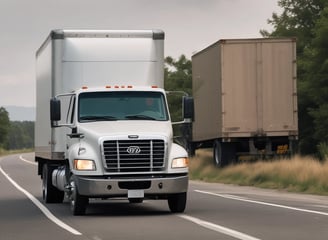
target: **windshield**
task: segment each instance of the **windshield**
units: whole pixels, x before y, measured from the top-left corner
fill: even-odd
[[[145,120],[168,121],[168,114],[166,108],[165,99],[162,93],[158,92],[141,92],[124,91],[120,92],[88,92],[79,94],[78,117],[80,122],[101,121],[130,120]]]

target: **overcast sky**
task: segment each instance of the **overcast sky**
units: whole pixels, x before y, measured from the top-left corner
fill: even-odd
[[[232,38],[248,38],[261,37],[258,30],[263,29],[272,30],[271,26],[267,24],[267,19],[271,18],[273,12],[280,12],[281,10],[277,5],[277,0],[27,0],[0,0],[0,106],[16,105],[21,106],[35,106],[35,52],[52,29],[68,28],[73,29],[159,29],[165,30],[165,55],[176,58],[183,54],[190,58],[192,54],[221,39]]]

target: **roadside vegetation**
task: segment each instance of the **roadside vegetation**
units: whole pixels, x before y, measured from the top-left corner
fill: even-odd
[[[244,186],[253,186],[263,188],[267,188],[283,190],[293,192],[314,194],[323,195],[328,195],[328,161],[320,161],[317,159],[310,157],[306,157],[296,156],[291,159],[276,159],[269,161],[242,162],[221,169],[214,166],[212,155],[212,150],[198,150],[195,156],[190,161],[190,179],[195,180],[199,180],[209,182],[216,182],[228,184],[234,184]]]
[[[10,121],[8,112],[5,108],[0,106],[0,154],[6,150],[12,150],[29,149],[34,147],[34,121]]]
[[[34,152],[34,149],[30,148],[28,148],[17,150],[6,150],[2,148],[0,148],[0,157],[8,155],[21,153]]]

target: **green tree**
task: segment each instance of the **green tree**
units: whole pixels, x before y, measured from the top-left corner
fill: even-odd
[[[7,141],[6,148],[11,150],[16,149],[33,148],[34,144],[34,122],[28,121],[22,121],[24,122],[18,121],[11,121],[10,124]]]
[[[185,55],[181,55],[178,59],[174,59],[170,56],[165,58],[165,77],[164,86],[167,91],[181,91],[185,92],[190,95],[192,91],[192,79],[191,60],[187,59]],[[182,94],[168,94],[168,100],[170,111],[171,116],[173,121],[178,121],[182,119]]]
[[[315,34],[312,31],[316,23],[317,19],[319,19],[322,11],[327,4],[327,0],[279,0],[278,4],[284,11],[279,15],[276,13],[272,13],[272,19],[267,20],[269,24],[273,25],[274,29],[271,33],[265,30],[261,30],[262,35],[272,37],[274,36],[279,37],[297,37],[298,41],[298,48],[299,52],[303,52],[303,51],[311,42]]]
[[[179,91],[184,92],[191,95],[192,89],[192,67],[191,60],[187,59],[185,55],[181,55],[178,59],[174,59],[171,57],[166,57],[165,62],[165,80],[164,84],[167,91]],[[173,122],[182,121],[182,94],[168,94],[168,101],[170,112],[171,118]],[[183,144],[181,136],[182,134],[181,130],[181,125],[174,125],[173,127],[175,139],[176,143]]]
[[[0,107],[0,147],[3,147],[6,141],[8,132],[9,130],[10,123],[9,119],[9,115],[5,108],[4,107]]]
[[[191,82],[192,75],[191,77],[192,72],[191,67],[191,60],[187,59],[185,55],[182,55],[176,60],[171,57],[166,57],[165,61],[166,65],[165,70],[165,89],[170,90],[178,90],[185,91],[190,94],[191,94],[191,88],[192,80]]]
[[[319,101],[317,93],[324,90],[326,85],[323,76],[327,73],[321,72],[316,72],[320,65],[318,51],[320,47],[316,46],[316,40],[323,28],[318,25],[323,26],[325,20],[322,19],[324,10],[328,5],[327,0],[279,0],[278,5],[283,8],[282,14],[273,13],[272,18],[267,21],[274,26],[272,33],[262,30],[261,33],[264,37],[297,37],[297,55],[298,95],[298,103],[299,123],[300,139],[299,144],[301,153],[316,153],[319,142],[326,141],[328,134],[328,125],[322,120],[328,116],[328,108],[324,105],[328,103],[323,99]],[[328,56],[326,51],[321,51],[320,62]]]
[[[314,35],[311,46],[306,53],[307,58],[308,56],[309,62],[306,66],[306,70],[308,74],[306,79],[309,98],[311,98],[314,102],[309,109],[309,115],[313,118],[314,124],[314,139],[318,142],[322,142],[327,141],[328,137],[328,66],[328,6],[323,9],[313,31]]]

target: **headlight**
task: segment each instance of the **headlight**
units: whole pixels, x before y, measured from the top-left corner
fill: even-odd
[[[74,162],[74,169],[77,170],[96,170],[95,164],[93,160],[89,160],[75,159]]]
[[[189,162],[189,158],[185,157],[183,158],[179,158],[173,159],[172,164],[172,168],[184,168],[188,167]]]

